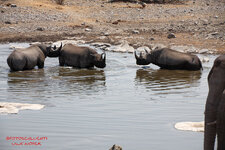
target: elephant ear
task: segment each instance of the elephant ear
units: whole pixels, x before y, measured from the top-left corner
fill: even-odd
[[[51,46],[47,46],[46,49],[48,55],[51,51],[52,47]]]

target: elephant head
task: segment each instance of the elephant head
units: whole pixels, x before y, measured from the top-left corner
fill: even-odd
[[[107,54],[103,53],[101,55],[96,53],[96,54],[91,55],[94,56],[94,65],[99,68],[104,68],[106,65],[106,55]]]
[[[146,65],[150,64],[149,58],[151,54],[146,51],[146,53],[143,57],[143,52],[140,53],[140,56],[137,56],[136,51],[135,52],[136,64],[139,65]]]
[[[60,46],[57,50],[56,46],[55,46],[52,48],[51,46],[47,47],[48,54],[46,55],[49,57],[58,57],[60,54],[62,47],[62,42]]]
[[[225,148],[224,137],[225,139],[225,114],[223,113],[222,116],[224,117],[219,117],[217,116],[221,116],[220,112],[223,112],[225,107],[224,99],[225,81],[225,55],[224,55],[217,57],[212,68],[208,76],[208,80],[209,90],[205,108],[205,123],[204,144],[204,150],[213,150],[214,148],[215,141],[216,135],[218,136],[217,141],[218,139],[217,145],[218,143],[218,150],[221,150]],[[221,138],[222,136],[223,140],[221,142]]]

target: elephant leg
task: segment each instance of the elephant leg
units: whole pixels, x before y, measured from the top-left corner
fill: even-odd
[[[38,59],[38,61],[37,65],[39,69],[44,68],[44,63],[45,59],[40,59],[42,58]]]
[[[64,66],[65,65],[65,61],[63,57],[59,57],[59,64],[60,66]]]
[[[216,135],[216,122],[215,124],[216,118],[216,111],[212,111],[206,110],[205,115],[205,126],[204,141],[204,150],[214,150],[215,141]]]
[[[13,60],[12,61],[12,66],[11,68],[10,66],[11,70],[16,71],[20,71],[25,70],[26,62],[27,64],[26,59],[20,59],[22,60],[15,59]]]
[[[217,115],[217,137],[218,143],[217,150],[225,150],[225,90],[224,90],[222,95],[221,100],[219,104]]]

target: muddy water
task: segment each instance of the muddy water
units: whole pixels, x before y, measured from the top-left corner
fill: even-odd
[[[10,44],[0,45],[0,101],[23,103],[34,103],[47,105],[44,109],[38,111],[24,110],[15,115],[0,115],[0,147],[5,150],[20,149],[50,149],[59,150],[63,149],[98,150],[104,150],[108,149],[115,143],[121,145],[124,149],[133,150],[163,150],[167,149],[180,150],[197,150],[202,149],[203,141],[203,133],[199,133],[178,131],[173,127],[176,122],[187,121],[203,121],[204,106],[208,91],[207,82],[207,76],[214,60],[217,56],[209,56],[211,62],[203,63],[204,69],[202,72],[198,71],[179,71],[159,70],[159,68],[153,65],[144,68],[135,65],[135,60],[132,54],[127,54],[106,52],[107,56],[107,66],[103,69],[94,69],[90,70],[84,69],[79,70],[68,67],[59,67],[57,58],[47,58],[44,69],[35,69],[30,71],[16,72],[10,72],[6,62],[7,57],[12,50],[9,49]],[[47,137],[47,140],[41,141],[42,146],[12,146],[11,142],[22,142],[20,141],[7,141],[6,136],[35,137]],[[23,47],[29,44],[22,44]]]

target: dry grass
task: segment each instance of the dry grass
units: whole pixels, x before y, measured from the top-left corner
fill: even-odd
[[[129,2],[134,3],[138,2],[153,3],[162,3],[160,4],[167,3],[179,3],[185,1],[183,0],[111,0],[108,2]]]

